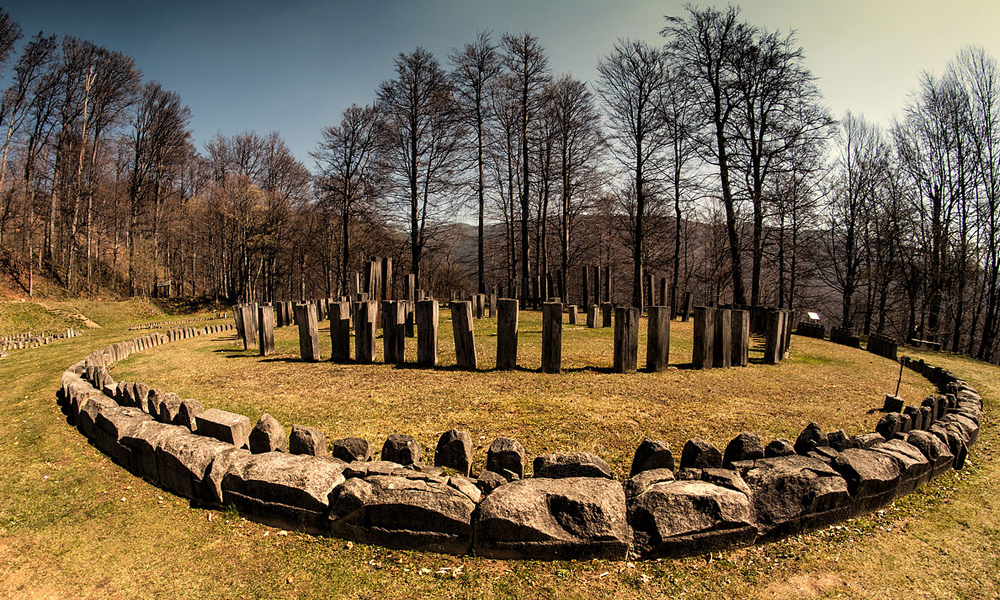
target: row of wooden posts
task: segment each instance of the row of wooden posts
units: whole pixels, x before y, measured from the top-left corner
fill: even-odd
[[[331,360],[340,362],[350,360],[352,321],[354,330],[354,361],[361,363],[375,362],[375,341],[379,328],[383,333],[383,361],[388,364],[403,364],[406,337],[417,337],[417,365],[433,367],[438,364],[438,329],[440,306],[436,300],[385,300],[381,302],[362,300],[355,302],[329,299],[304,303],[279,302],[275,305],[238,305],[234,307],[236,325],[245,349],[257,344],[262,357],[274,352],[274,327],[295,324],[299,327],[300,355],[304,361],[320,361],[318,321],[330,320]],[[693,364],[697,369],[748,365],[751,323],[749,310],[695,307]],[[640,311],[632,307],[614,307],[606,302],[601,307],[600,321],[597,306],[593,305],[588,309],[587,324],[591,328],[611,326],[613,313],[614,337],[613,372],[632,372],[637,370]],[[468,301],[450,302],[457,367],[474,371],[479,366],[474,337],[474,319],[485,317],[485,295],[477,294]],[[497,318],[497,369],[517,368],[519,301],[515,299],[499,299],[490,303],[489,315]],[[560,373],[563,314],[568,311],[570,325],[575,322],[576,306],[554,301],[542,304],[542,372]],[[657,372],[667,368],[669,356],[670,321],[677,316],[673,308],[666,306],[649,306],[647,323],[646,370]],[[783,317],[788,311],[775,311],[765,348],[765,362],[777,363],[787,352],[790,318]]]

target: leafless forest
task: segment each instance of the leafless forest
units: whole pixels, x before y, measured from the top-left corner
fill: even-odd
[[[392,256],[398,272],[417,274],[418,286],[442,295],[499,288],[504,296],[527,297],[535,275],[553,273],[570,301],[579,300],[582,267],[601,264],[613,269],[616,303],[638,303],[643,272],[694,291],[698,301],[764,304],[823,312],[828,323],[899,338],[937,339],[948,349],[995,361],[998,357],[1000,244],[1000,69],[995,58],[976,46],[959,50],[944,73],[925,73],[888,130],[856,114],[831,115],[794,35],[747,23],[737,9],[691,8],[682,18],[666,18],[659,45],[622,38],[597,66],[598,80],[587,82],[552,72],[543,41],[527,33],[482,34],[443,57],[421,48],[399,55],[381,85],[321,131],[309,165],[297,160],[277,132],[216,136],[197,149],[190,134],[190,111],[180,96],[146,79],[131,57],[74,37],[24,36],[14,17],[0,9],[0,68],[4,88],[0,110],[0,271],[29,297],[42,279],[72,294],[99,296],[204,295],[231,302],[338,296],[346,288],[347,276],[371,256]]]

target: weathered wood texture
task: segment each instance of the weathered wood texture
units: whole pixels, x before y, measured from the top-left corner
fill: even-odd
[[[330,302],[329,308],[331,343],[331,360],[339,362],[348,361],[350,358],[350,310],[351,306],[349,302],[341,301]]]
[[[518,328],[519,312],[519,304],[517,299],[505,299],[498,299],[497,334],[497,346],[496,369],[512,369],[517,367],[517,361]]]
[[[477,359],[474,336],[472,305],[471,301],[451,302],[452,323],[454,335],[456,355],[456,363],[459,369],[477,370]]]
[[[320,360],[320,353],[317,314],[315,305],[310,303],[299,304],[294,307],[298,327],[299,337],[300,355],[303,361],[312,362]]]
[[[649,310],[647,326],[646,367],[647,371],[658,372],[663,371],[667,368],[669,359],[670,330],[671,312],[669,306],[651,306]]]
[[[561,349],[563,304],[552,302],[543,304],[542,327],[542,353],[541,370],[545,373],[561,373]],[[575,310],[576,306],[570,306],[571,310]]]
[[[274,317],[274,308],[269,304],[263,304],[258,309],[259,341],[259,348],[260,356],[267,356],[273,354],[275,350],[274,341],[274,328],[275,324]]]
[[[438,355],[439,307],[437,300],[422,300],[417,302],[415,314],[417,327],[417,361],[420,366],[437,366]]]
[[[613,371],[619,373],[635,372],[637,368],[638,340],[639,322],[640,314],[638,308],[630,307],[620,307],[615,309]]]

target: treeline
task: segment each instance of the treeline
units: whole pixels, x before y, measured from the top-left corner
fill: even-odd
[[[582,266],[611,266],[618,302],[642,305],[644,274],[656,274],[706,300],[817,310],[838,325],[899,338],[937,340],[952,349],[995,361],[1000,327],[996,204],[1000,181],[1000,73],[995,59],[979,48],[962,49],[943,75],[925,74],[898,120],[886,132],[850,112],[837,122],[826,107],[794,35],[748,23],[732,8],[688,8],[684,17],[667,17],[660,45],[623,38],[599,63],[594,83],[552,72],[543,43],[530,34],[480,35],[440,59],[421,47],[397,57],[394,70],[368,99],[343,111],[340,122],[324,128],[307,167],[290,152],[278,133],[215,136],[200,150],[191,141],[189,110],[179,96],[144,78],[131,58],[80,39],[37,35],[25,40],[12,16],[0,9],[0,63],[5,81],[0,117],[4,141],[0,170],[0,265],[31,296],[39,273],[75,294],[204,294],[235,302],[339,295],[371,256],[391,256],[398,271],[416,273],[418,285],[441,296],[499,287],[506,296],[530,297],[540,275],[553,275],[555,291],[578,301]]]

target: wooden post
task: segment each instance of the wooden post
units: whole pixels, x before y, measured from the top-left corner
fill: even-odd
[[[421,300],[416,303],[417,337],[418,350],[417,357],[419,365],[432,367],[437,365],[438,352],[439,305],[436,300]]]
[[[541,372],[546,373],[561,373],[561,345],[562,323],[563,304],[556,302],[548,302],[543,304],[542,341],[542,349]],[[575,311],[576,306],[571,306],[571,316]]]
[[[717,309],[715,316],[715,325],[713,355],[713,366],[717,368],[729,368],[731,365],[732,351],[732,332],[731,309]]]
[[[612,283],[611,266],[607,264],[604,268],[604,303],[613,303],[614,301],[612,295]]]
[[[373,363],[375,358],[375,351],[377,302],[370,300],[357,302],[355,318],[355,360],[360,363]]]
[[[649,310],[647,328],[646,369],[652,372],[659,372],[667,369],[669,358],[670,330],[670,306],[651,306]]]
[[[577,324],[578,318],[578,312],[579,310],[577,305],[568,305],[567,309],[568,313],[568,324]]]
[[[315,305],[308,303],[295,305],[299,335],[300,355],[302,360],[308,362],[312,362],[320,360],[320,354],[318,334],[318,327],[316,309]]]
[[[601,305],[602,321],[602,327],[611,327],[612,325],[613,304],[606,302]]]
[[[404,333],[405,317],[405,307],[406,301],[382,300],[383,346],[384,363],[389,364],[400,364],[404,363],[405,337]]]
[[[274,311],[271,304],[263,304],[258,308],[259,338],[259,350],[261,356],[267,356],[274,353],[275,349],[274,344]]]
[[[764,357],[765,364],[777,364],[781,361],[780,349],[781,343],[780,339],[782,334],[781,327],[781,311],[774,309],[768,309],[767,314],[766,337]]]
[[[614,356],[613,371],[619,373],[635,372],[637,368],[638,338],[638,333],[640,313],[638,308],[630,307],[620,307],[615,309]]]
[[[497,346],[496,369],[515,369],[517,364],[519,305],[517,299],[499,299],[498,304],[497,331]]]
[[[601,303],[602,283],[601,274],[601,270],[599,265],[592,266],[593,278],[593,305],[599,307]]]
[[[336,301],[330,303],[329,308],[331,343],[331,360],[341,362],[350,360],[350,302]]]
[[[455,344],[457,366],[461,369],[477,370],[477,358],[474,339],[474,333],[471,302],[467,301],[451,303],[452,322]]]
[[[358,294],[362,292],[360,282],[360,273],[356,272],[350,272],[348,275],[348,285],[349,287],[348,292],[350,297],[354,298]]]
[[[493,286],[490,296],[489,305],[489,318],[496,318],[498,297],[497,290],[496,286]]]
[[[704,369],[713,367],[714,343],[714,315],[715,311],[713,308],[700,306],[694,308],[694,341],[692,362],[695,369]]]
[[[599,309],[597,304],[591,304],[587,313],[587,327],[592,329],[598,327]]]
[[[731,339],[732,345],[731,366],[747,367],[748,363],[749,340],[750,328],[750,314],[747,310],[733,309],[731,317]]]
[[[388,300],[393,299],[393,282],[392,259],[387,257],[381,259],[380,286],[380,300]]]
[[[257,331],[257,318],[255,305],[249,303],[242,306],[243,316],[243,321],[245,340],[245,346],[247,349],[257,345],[258,332]]]

